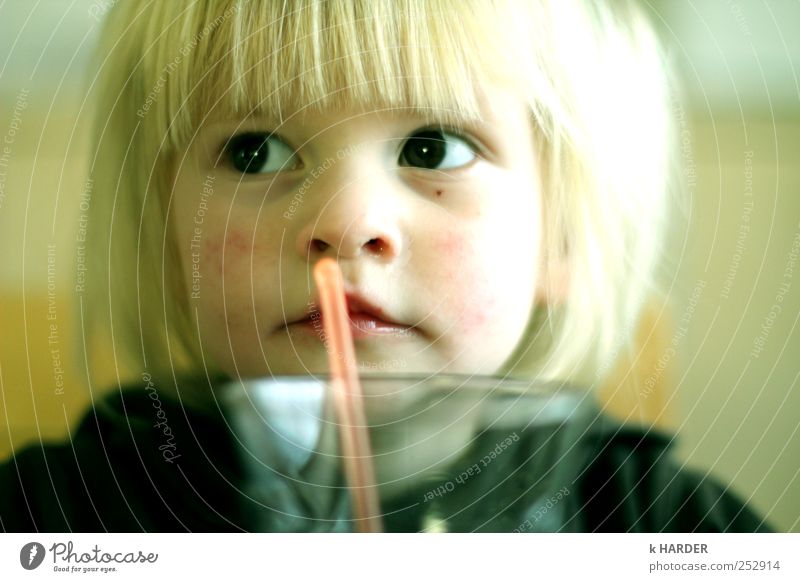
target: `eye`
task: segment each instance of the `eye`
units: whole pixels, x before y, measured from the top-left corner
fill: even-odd
[[[416,132],[408,138],[403,145],[399,162],[401,166],[405,166],[429,169],[445,170],[458,168],[466,165],[476,159],[477,155],[473,146],[463,138],[439,129],[427,129]]]
[[[238,171],[250,174],[275,172],[295,169],[298,165],[295,154],[292,148],[274,134],[264,133],[243,133],[232,137],[226,146],[226,153],[231,163]]]

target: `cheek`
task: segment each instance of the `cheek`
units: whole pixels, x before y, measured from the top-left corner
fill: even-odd
[[[490,322],[490,315],[496,308],[498,298],[488,278],[487,267],[481,254],[476,251],[472,237],[464,233],[447,233],[433,247],[439,258],[438,263],[441,267],[437,277],[441,281],[440,290],[441,296],[435,298],[434,304],[440,303],[442,310],[453,323],[459,325],[462,332],[475,333],[485,328]]]
[[[258,283],[263,279],[262,270],[267,264],[260,255],[264,250],[263,246],[253,241],[253,231],[245,228],[238,229],[229,227],[227,233],[223,230],[211,232],[205,237],[201,246],[201,259],[204,266],[203,277],[203,285],[210,292],[203,296],[211,303],[206,303],[204,315],[218,327],[223,325],[234,342],[243,334],[250,340],[255,328],[253,309],[253,293],[257,297],[263,295]]]
[[[227,279],[226,286],[232,283],[231,277],[249,277],[248,273],[251,267],[261,264],[263,249],[260,244],[254,244],[252,231],[228,228],[227,236],[223,231],[212,234],[203,240],[203,250],[205,257],[215,276],[220,277],[224,275]]]

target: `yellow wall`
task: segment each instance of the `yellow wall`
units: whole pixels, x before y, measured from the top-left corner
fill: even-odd
[[[94,396],[87,385],[85,371],[77,360],[76,342],[80,341],[78,313],[72,288],[75,269],[75,240],[79,214],[78,197],[81,192],[87,164],[87,129],[76,123],[75,104],[80,103],[78,94],[55,94],[32,88],[26,95],[18,90],[1,92],[4,116],[0,120],[0,132],[7,132],[16,106],[18,113],[13,134],[0,135],[0,139],[11,136],[0,209],[0,243],[3,249],[4,264],[0,274],[0,457],[6,456],[14,446],[63,437]],[[51,106],[62,101],[72,105],[68,107]],[[21,95],[25,106],[17,107]],[[105,384],[114,377],[105,374]]]
[[[768,111],[756,116],[696,114],[690,125],[697,179],[692,200],[688,236],[674,243],[684,295],[703,280],[706,284],[692,313],[689,331],[681,346],[674,401],[677,417],[674,425],[682,437],[680,453],[692,465],[711,469],[739,492],[782,527],[800,531],[800,433],[797,429],[800,410],[800,384],[798,358],[800,351],[800,256],[792,267],[790,253],[800,250],[800,110],[773,119]],[[684,300],[676,308],[678,320],[691,305]],[[781,310],[773,319],[770,315],[776,304]]]

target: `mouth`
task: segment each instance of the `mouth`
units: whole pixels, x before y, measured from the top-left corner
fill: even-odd
[[[345,297],[351,333],[354,340],[360,340],[370,338],[383,338],[395,336],[407,336],[413,332],[414,327],[395,320],[382,309],[365,298],[354,293],[347,293]],[[323,337],[324,331],[323,315],[317,302],[309,304],[306,315],[290,323],[287,327],[294,328],[313,333],[319,337]]]

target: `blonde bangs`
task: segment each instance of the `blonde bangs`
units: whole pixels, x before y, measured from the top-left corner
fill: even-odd
[[[252,116],[282,121],[300,110],[322,111],[349,108],[402,109],[449,122],[478,118],[478,88],[503,76],[499,63],[507,63],[509,54],[520,46],[516,42],[502,43],[505,23],[491,3],[481,2],[413,1],[382,2],[371,0],[348,2],[307,0],[288,4],[279,2],[214,3],[214,11],[189,19],[195,35],[213,28],[198,45],[198,58],[177,73],[183,77],[176,85],[180,96],[187,98],[193,127],[208,119],[234,119]],[[178,115],[177,103],[165,103],[167,117]],[[518,71],[506,71],[507,81],[518,77]]]

